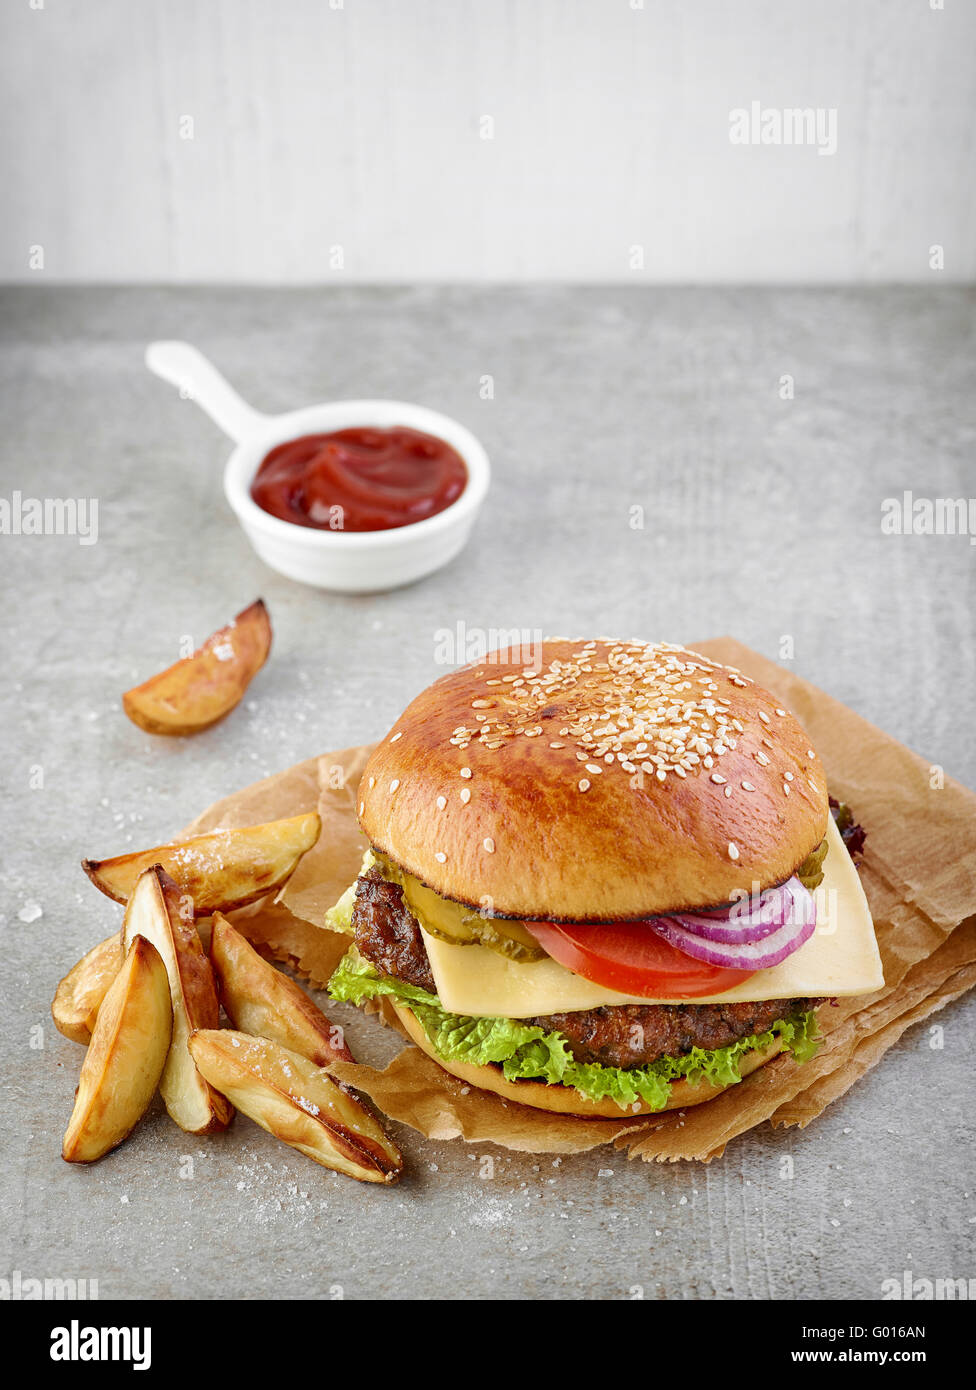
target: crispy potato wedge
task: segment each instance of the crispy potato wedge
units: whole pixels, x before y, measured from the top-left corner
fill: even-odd
[[[300,986],[264,959],[221,913],[214,913],[210,953],[223,1006],[235,1029],[275,1041],[323,1068],[338,1060],[354,1061],[353,1056],[343,1039],[342,1030],[332,1024]]]
[[[167,972],[157,949],[143,937],[135,936],[123,964],[110,985],[99,1008],[81,1072],[74,1108],[64,1138],[62,1152],[65,1161],[84,1163],[95,1161],[124,1140],[145,1113],[160,1080],[170,1045],[172,1010]]]
[[[91,949],[59,983],[51,1008],[53,1020],[59,1032],[70,1039],[86,1045],[90,1042],[98,1010],[110,986],[118,974],[123,962],[121,933],[115,933]]]
[[[185,1132],[200,1134],[222,1130],[230,1122],[234,1111],[222,1094],[214,1090],[197,1070],[187,1046],[190,1033],[198,1028],[216,1028],[219,1020],[219,1007],[213,970],[201,944],[190,912],[181,914],[181,889],[158,864],[141,874],[130,897],[123,924],[123,944],[126,949],[141,934],[156,947],[165,966],[169,982],[173,1020],[171,1042],[160,1082],[160,1091],[170,1116]]]
[[[190,1035],[190,1050],[202,1074],[244,1113],[270,1133],[322,1165],[367,1182],[392,1183],[399,1177],[403,1166],[402,1155],[383,1130],[377,1119],[311,1061],[273,1041],[230,1030],[202,1030]]]
[[[196,652],[122,695],[123,709],[131,721],[149,733],[174,736],[190,735],[206,729],[225,717],[240,701],[254,676],[265,662],[271,648],[272,632],[269,615],[263,601],[259,599],[244,610],[228,625],[215,632]]]
[[[195,916],[206,916],[215,911],[230,911],[249,904],[284,885],[304,853],[316,843],[322,827],[318,813],[311,812],[256,826],[221,830],[105,860],[82,860],[82,867],[98,889],[117,902],[126,903],[141,873],[158,863],[193,900]]]

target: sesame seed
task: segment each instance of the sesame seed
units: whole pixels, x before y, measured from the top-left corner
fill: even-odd
[[[784,773],[784,777],[787,782],[792,782],[794,779],[794,774],[789,772]]]
[[[396,733],[391,737],[390,742],[394,743],[399,740],[402,736],[402,731]]]
[[[711,774],[711,782],[718,784],[725,784],[727,779],[719,773],[715,772]]]
[[[775,711],[776,715],[782,717],[786,716],[787,712],[785,709],[780,708],[776,708]]]
[[[755,757],[760,764],[764,766],[768,765],[770,761],[767,755],[760,750],[756,750]]]
[[[359,804],[359,815],[361,816],[364,812],[364,803],[361,801]]]
[[[730,860],[737,861],[740,857],[738,848],[734,842],[729,842],[728,847],[728,853]]]
[[[789,796],[791,791],[789,783],[785,782],[783,784],[783,791],[785,795]]]
[[[767,724],[771,723],[769,717],[763,710],[758,711],[758,716],[760,720]]]
[[[437,862],[442,863],[446,862],[447,857],[445,853],[440,851],[435,854],[435,858]]]
[[[447,806],[446,796],[441,795],[436,798],[436,804],[437,808],[442,810]]]
[[[730,785],[726,785],[724,789],[724,793],[725,797],[730,798],[732,794],[732,789]]]
[[[463,804],[467,804],[470,800],[471,796],[471,792],[469,788],[466,787],[461,789],[460,794],[460,799]]]
[[[585,778],[579,780],[578,785],[579,792],[585,792],[590,788],[591,784],[589,780]]]
[[[391,793],[395,792],[398,788],[400,784],[400,779],[394,779],[390,781],[389,789]]]
[[[495,841],[490,837],[486,837],[483,842],[483,846],[487,853],[492,853],[495,851]]]
[[[470,767],[465,766],[460,769],[460,776],[463,778],[469,779],[473,776]]]
[[[484,747],[501,748],[517,737],[536,738],[545,732],[540,716],[559,707],[564,723],[550,734],[552,751],[568,750],[592,776],[615,763],[632,776],[643,756],[642,770],[664,783],[669,773],[679,778],[690,778],[700,766],[710,771],[719,759],[735,748],[745,726],[734,715],[726,681],[743,690],[754,683],[733,668],[726,668],[675,645],[600,638],[586,642],[552,638],[566,643],[562,653],[543,667],[529,667],[499,675],[487,665],[473,675],[483,683],[470,704],[476,710],[494,708],[502,718],[491,724],[486,714],[475,714],[474,728],[458,725],[450,742],[463,751],[476,736]]]
[[[807,752],[807,756],[814,759],[816,755],[813,749],[809,748],[805,751]]]
[[[374,776],[370,776],[368,784],[369,789],[372,789],[375,785],[376,780]]]
[[[748,792],[755,792],[755,786],[750,782],[746,780],[742,780],[741,785],[742,789]]]

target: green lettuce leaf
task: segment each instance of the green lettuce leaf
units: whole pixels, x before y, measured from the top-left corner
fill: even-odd
[[[672,1082],[683,1078],[696,1085],[703,1080],[727,1086],[739,1082],[742,1059],[752,1050],[766,1048],[777,1036],[798,1062],[808,1061],[818,1049],[818,1029],[814,1011],[775,1022],[768,1031],[742,1039],[726,1047],[709,1051],[698,1048],[680,1056],[662,1058],[648,1066],[625,1069],[575,1061],[564,1036],[518,1020],[490,1017],[478,1018],[448,1013],[435,995],[393,977],[382,975],[352,947],[339,964],[327,987],[333,998],[358,1005],[371,998],[388,994],[408,1004],[440,1058],[478,1065],[499,1063],[507,1080],[528,1079],[570,1086],[589,1099],[609,1098],[625,1109],[641,1101],[656,1111],[666,1106]]]

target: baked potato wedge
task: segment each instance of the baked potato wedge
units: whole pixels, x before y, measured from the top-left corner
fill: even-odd
[[[102,860],[84,859],[81,864],[89,878],[102,893],[120,903],[127,902],[140,875],[157,863],[193,901],[195,916],[206,916],[216,911],[227,912],[247,905],[278,889],[287,881],[304,853],[316,843],[322,827],[318,813],[311,812],[255,826],[219,830],[165,845]]]
[[[87,1163],[95,1161],[121,1142],[135,1127],[151,1101],[161,1077],[169,1049],[172,1021],[170,989],[165,965],[154,945],[138,934],[132,938],[127,955],[100,1004],[80,1076],[74,1107],[63,1141],[62,1154],[67,1162]]]
[[[272,634],[270,619],[263,600],[258,599],[226,626],[213,633],[197,651],[123,694],[123,709],[131,721],[149,733],[173,736],[191,735],[210,727],[230,713],[240,701],[254,676],[265,662],[271,648]]]
[[[223,1130],[233,1117],[233,1107],[199,1072],[188,1049],[188,1038],[195,1029],[217,1028],[219,1017],[219,1006],[213,970],[201,944],[188,904],[184,904],[179,887],[158,864],[141,874],[129,899],[122,928],[124,946],[127,951],[138,935],[153,943],[165,966],[169,983],[173,1020],[171,1041],[160,1081],[160,1091],[171,1118],[188,1133],[201,1134]]]
[[[404,1167],[401,1153],[384,1132],[377,1119],[311,1061],[273,1041],[232,1030],[200,1030],[192,1034],[188,1045],[201,1073],[241,1111],[273,1135],[321,1165],[367,1182],[392,1184]]]
[[[222,1004],[235,1029],[274,1041],[306,1058],[317,1066],[326,1067],[336,1060],[354,1061],[353,1056],[343,1039],[342,1030],[333,1025],[301,987],[262,957],[220,912],[213,916],[210,955],[217,979]]]
[[[110,986],[118,974],[123,962],[121,933],[118,932],[99,943],[83,956],[59,984],[51,1008],[53,1020],[58,1031],[71,1040],[87,1045],[90,1041],[98,1011]]]

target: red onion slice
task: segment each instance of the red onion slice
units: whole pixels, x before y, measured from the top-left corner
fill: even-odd
[[[799,949],[812,936],[816,923],[816,911],[812,897],[797,879],[782,885],[789,903],[784,922],[760,939],[732,942],[709,939],[685,927],[679,918],[656,918],[648,921],[649,926],[677,949],[694,958],[713,964],[752,971],[775,966]]]
[[[736,945],[756,942],[773,934],[791,918],[799,921],[808,914],[815,916],[815,906],[810,895],[797,878],[735,903],[731,908],[719,913],[675,913],[670,919],[693,934],[706,940]]]

